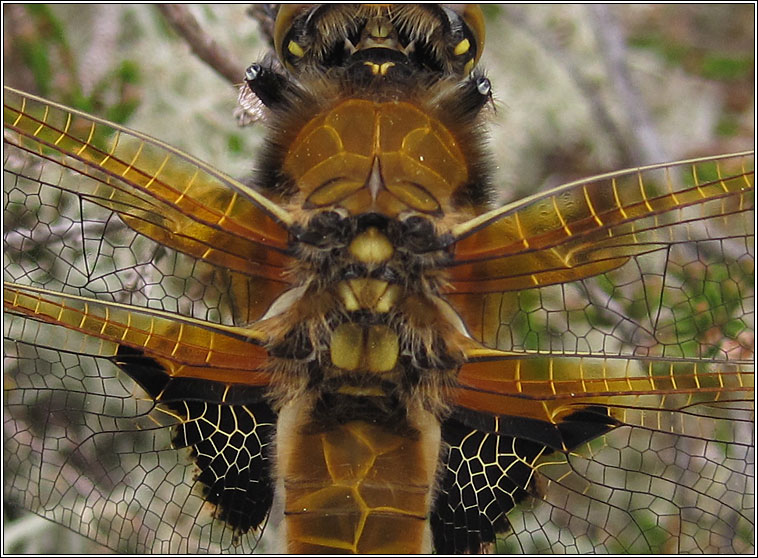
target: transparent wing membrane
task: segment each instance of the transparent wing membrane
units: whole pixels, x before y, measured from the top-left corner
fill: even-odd
[[[702,437],[670,435],[656,429],[620,428],[567,455],[558,453],[544,459],[535,466],[541,495],[525,502],[517,513],[508,515],[514,530],[506,534],[499,549],[509,552],[577,553],[749,553],[753,543],[753,442],[724,443],[717,438],[725,423],[711,423],[709,427],[701,429]],[[752,423],[729,426],[740,440],[751,440]]]

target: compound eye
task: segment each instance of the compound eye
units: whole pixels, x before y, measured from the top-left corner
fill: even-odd
[[[481,56],[484,47],[485,37],[485,27],[484,16],[480,6],[473,4],[452,4],[445,7],[457,15],[468,29],[469,33],[473,39],[473,45],[462,42],[455,46],[457,55],[464,47],[467,52],[473,51],[472,58],[467,65],[467,69],[466,73],[470,73],[476,65]]]
[[[302,46],[298,44],[295,40],[291,38],[291,33],[295,20],[307,12],[313,10],[313,5],[305,4],[282,4],[277,13],[274,29],[274,44],[277,56],[284,65],[289,67],[287,60],[293,57],[299,58],[303,56],[304,52]]]

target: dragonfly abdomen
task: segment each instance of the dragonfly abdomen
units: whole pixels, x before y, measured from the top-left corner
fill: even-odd
[[[277,455],[280,488],[284,494],[286,552],[299,554],[333,552],[376,553],[428,553],[431,549],[428,518],[439,458],[440,438],[439,422],[433,414],[418,407],[404,416],[383,415],[378,409],[387,402],[364,396],[344,395],[330,398],[331,409],[325,409],[325,399],[317,402],[308,397],[292,401],[279,413]],[[348,418],[360,407],[370,417],[372,406],[378,411],[371,419]]]

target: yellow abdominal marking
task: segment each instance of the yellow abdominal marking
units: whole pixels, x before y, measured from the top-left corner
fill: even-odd
[[[368,310],[377,313],[385,313],[391,310],[402,295],[402,289],[397,285],[391,285],[385,281],[369,278],[344,280],[337,285],[337,292],[347,311]]]
[[[355,323],[343,323],[338,326],[331,336],[330,351],[331,361],[334,366],[347,371],[355,371],[360,370],[375,373],[389,372],[394,368],[397,362],[399,351],[399,342],[397,334],[386,325],[373,325],[367,326]]]
[[[390,259],[394,253],[394,247],[387,237],[374,227],[370,227],[365,231],[354,238],[349,247],[349,253],[360,262],[377,264],[382,263]]]

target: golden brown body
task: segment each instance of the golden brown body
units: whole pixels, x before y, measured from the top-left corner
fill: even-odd
[[[356,215],[375,212],[390,218],[409,210],[438,215],[451,213],[450,196],[469,179],[467,164],[464,154],[455,137],[435,118],[411,103],[398,101],[380,102],[364,99],[349,99],[315,117],[300,131],[289,150],[284,162],[284,169],[295,182],[306,206],[324,207],[339,206]]]
[[[299,399],[280,412],[277,452],[278,471],[284,495],[285,522],[283,536],[286,552],[296,554],[325,553],[427,553],[431,551],[428,518],[439,458],[440,438],[438,421],[429,413],[419,409],[409,419],[415,427],[399,434],[388,427],[359,420],[355,420],[324,430],[309,431],[310,407]]]

